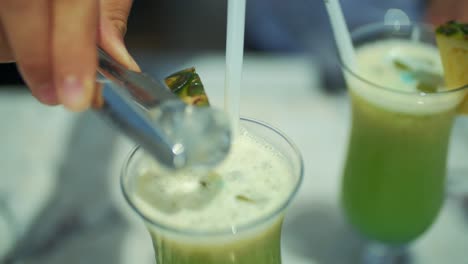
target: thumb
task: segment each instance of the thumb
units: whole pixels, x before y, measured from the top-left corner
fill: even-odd
[[[450,20],[458,20],[463,18],[462,14],[464,14],[466,9],[463,9],[463,3],[466,1],[455,0],[434,0],[430,1],[426,15],[427,20],[434,25],[438,26],[447,22]]]
[[[140,71],[140,69],[138,65],[129,53],[124,42],[124,38],[127,28],[127,23],[132,1],[130,0],[102,0],[101,5],[99,35],[98,41],[100,46],[120,63],[128,68],[129,70]]]

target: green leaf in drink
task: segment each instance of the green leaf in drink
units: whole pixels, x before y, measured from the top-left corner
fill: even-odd
[[[238,201],[251,203],[255,203],[256,202],[252,199],[244,195],[236,195],[236,198]]]
[[[394,59],[393,61],[393,65],[399,70],[404,71],[411,71],[411,67],[402,61],[403,60],[398,59]]]
[[[437,87],[436,88],[443,85],[444,84],[444,80],[442,76],[439,74],[427,71],[421,70],[419,71],[412,72],[413,75],[415,79],[423,83],[430,84],[433,86]]]
[[[430,83],[424,82],[419,82],[417,85],[418,92],[419,91],[426,93],[433,93],[437,92],[437,86],[434,85]]]
[[[211,171],[207,173],[203,173],[200,180],[199,181],[200,186],[203,188],[209,188],[215,186],[216,186],[220,187],[222,183],[222,179],[215,171]],[[194,173],[193,175],[195,176],[198,174]]]
[[[405,62],[404,60],[396,57],[393,61],[393,65],[399,70],[408,73],[413,80],[417,81],[417,87],[416,85],[417,90],[426,93],[433,93],[437,92],[438,88],[444,84],[444,79],[440,74],[434,73],[430,71],[422,69],[416,69],[416,67],[411,66],[410,63]],[[423,64],[429,64],[432,62],[428,61]]]

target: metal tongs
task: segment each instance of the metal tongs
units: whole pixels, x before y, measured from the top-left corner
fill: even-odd
[[[126,69],[102,49],[98,47],[99,71],[107,80],[103,81],[95,97],[94,108],[102,116],[113,124],[125,134],[136,142],[161,163],[169,168],[179,168],[191,165],[215,165],[224,159],[229,150],[231,134],[228,119],[224,113],[209,107],[198,108],[187,105],[171,92],[165,83],[155,80],[144,74]]]

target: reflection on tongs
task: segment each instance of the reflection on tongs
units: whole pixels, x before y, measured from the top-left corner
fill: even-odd
[[[115,125],[125,134],[139,144],[162,164],[169,168],[178,168],[197,165],[203,165],[214,166],[224,159],[229,151],[231,133],[227,116],[222,112],[209,107],[200,108],[189,106],[179,99],[164,83],[155,80],[144,74],[128,70],[115,61],[109,54],[98,48],[99,60],[99,71],[107,80],[101,82],[94,99],[93,106],[100,115]]]

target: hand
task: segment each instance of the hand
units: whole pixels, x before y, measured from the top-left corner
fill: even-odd
[[[97,62],[97,45],[99,45],[124,65],[134,70],[139,68],[126,50],[123,39],[126,29],[127,20],[133,0],[0,0],[0,62],[16,61],[20,72],[32,93],[42,103],[50,105],[62,104],[67,108],[74,111],[81,111],[87,109],[90,105],[94,91]]]
[[[468,0],[430,0],[429,7],[426,16],[429,22],[435,25],[440,25],[445,23],[451,20],[457,20],[468,24]]]

